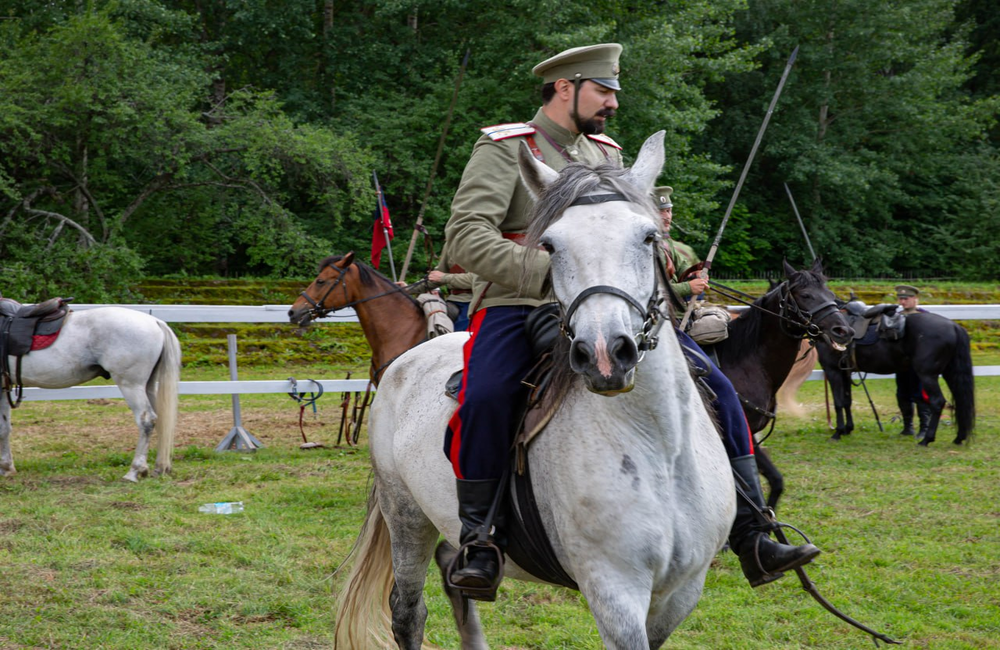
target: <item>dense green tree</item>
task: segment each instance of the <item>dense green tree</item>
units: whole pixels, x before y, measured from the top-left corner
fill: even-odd
[[[0,256],[7,274],[14,268],[35,270],[40,279],[88,277],[78,292],[90,299],[107,299],[136,274],[141,265],[135,251],[156,262],[156,271],[219,272],[237,256],[246,271],[284,273],[310,266],[331,246],[328,240],[309,230],[292,209],[326,214],[328,220],[366,221],[368,209],[352,199],[365,191],[370,157],[349,134],[340,135],[320,126],[293,123],[273,94],[241,90],[228,94],[222,103],[206,103],[209,78],[196,47],[163,45],[164,40],[177,39],[186,17],[159,11],[148,2],[74,14],[43,34],[27,33],[0,61],[0,189],[3,193],[3,218],[0,222]],[[69,265],[58,269],[39,262],[56,256]],[[14,287],[24,295],[37,295],[32,285]],[[102,257],[127,261],[119,267],[95,259]],[[187,226],[203,235],[192,239]]]
[[[971,98],[962,88],[972,74],[973,59],[967,53],[966,29],[956,29],[953,0],[915,0],[903,3],[850,0],[833,4],[811,1],[753,0],[740,22],[740,36],[752,43],[768,37],[776,46],[761,57],[763,71],[715,88],[712,96],[728,108],[705,147],[723,160],[735,163],[753,140],[753,131],[774,86],[783,59],[798,44],[802,50],[744,194],[753,232],[768,234],[751,242],[756,259],[775,269],[783,255],[802,263],[806,254],[781,183],[788,181],[816,246],[837,274],[890,274],[902,271],[947,276],[962,264],[962,250],[950,248],[961,238],[958,229],[967,209],[981,210],[984,189],[961,179],[971,169],[995,169],[995,155],[983,144],[997,109],[996,97]]]

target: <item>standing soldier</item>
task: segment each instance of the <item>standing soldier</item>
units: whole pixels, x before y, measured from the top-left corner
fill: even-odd
[[[913,370],[896,373],[896,391],[897,401],[903,422],[903,429],[899,435],[914,436],[913,421],[913,412],[915,403],[920,427],[916,435],[916,440],[922,440],[926,435],[932,413],[928,398],[922,387],[918,376]],[[914,286],[901,284],[895,287],[896,295],[899,306],[903,314],[909,315],[927,311],[919,307],[919,290]]]

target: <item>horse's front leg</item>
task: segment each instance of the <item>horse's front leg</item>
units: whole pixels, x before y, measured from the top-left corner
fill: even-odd
[[[147,397],[145,386],[129,386],[118,384],[126,402],[133,413],[139,433],[136,449],[130,468],[123,480],[137,482],[140,477],[147,477],[149,473],[147,460],[150,441],[155,427],[156,415]]]
[[[846,371],[835,371],[825,373],[833,396],[837,423],[835,432],[830,438],[838,441],[842,436],[851,434],[854,428],[851,407],[852,402],[850,376]]]
[[[461,637],[463,650],[488,650],[488,645],[483,634],[477,609],[474,601],[469,599],[464,607],[461,594],[458,590],[449,586],[445,578],[447,569],[458,552],[456,548],[446,541],[442,541],[438,544],[435,554],[435,561],[440,571],[442,577],[443,589],[451,604],[453,616]]]
[[[650,577],[617,575],[609,572],[601,574],[596,572],[580,584],[581,591],[586,598],[605,648],[612,650],[646,650],[651,647],[647,629],[647,618],[650,606],[651,583]],[[662,634],[669,634],[669,630],[663,629]]]
[[[4,393],[0,390],[0,476],[13,475],[16,471],[12,457],[10,442],[10,435],[12,430],[11,417],[11,408]]]

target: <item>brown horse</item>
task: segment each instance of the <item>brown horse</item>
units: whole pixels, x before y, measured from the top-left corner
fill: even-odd
[[[306,327],[314,318],[322,318],[339,309],[353,307],[372,352],[370,375],[372,383],[377,386],[379,379],[391,362],[403,353],[426,339],[426,318],[419,304],[402,288],[369,266],[355,260],[353,251],[343,256],[330,256],[320,263],[317,277],[299,297],[288,312],[290,322]]]

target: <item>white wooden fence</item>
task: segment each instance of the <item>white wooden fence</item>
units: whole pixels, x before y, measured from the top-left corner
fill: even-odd
[[[292,327],[288,320],[289,305],[234,306],[170,305],[129,305],[74,304],[72,309],[81,310],[111,306],[125,307],[150,314],[167,322],[182,323],[234,323],[238,322],[279,323]],[[294,389],[288,380],[276,380],[252,381],[181,381],[179,391],[181,395],[277,393],[289,393]],[[101,386],[79,386],[62,389],[25,388],[24,399],[32,401],[105,398],[120,398],[121,394],[116,385]],[[924,305],[927,310],[955,320],[1000,320],[1000,305]],[[328,393],[365,391],[367,380],[316,379]],[[344,309],[314,323],[337,323],[358,322],[356,313],[351,309]],[[1000,366],[976,366],[975,376],[1000,376]],[[314,386],[310,383],[298,378],[300,392],[312,392]],[[810,375],[809,380],[823,379],[822,371],[816,370]],[[889,378],[893,375],[872,375],[868,379]],[[730,308],[740,312],[748,307],[738,306]]]

